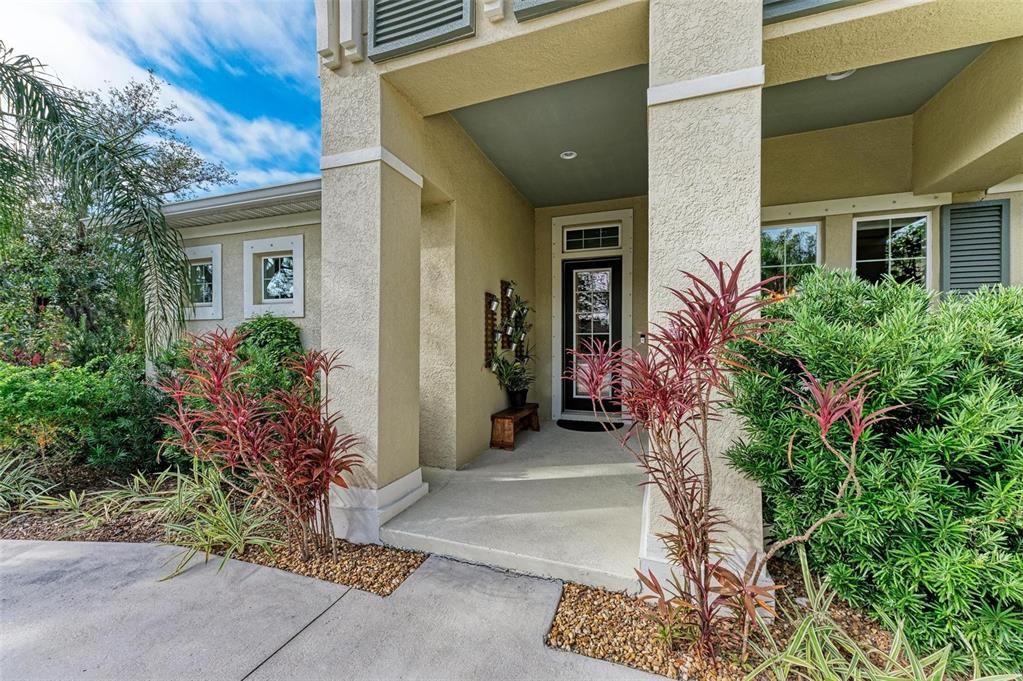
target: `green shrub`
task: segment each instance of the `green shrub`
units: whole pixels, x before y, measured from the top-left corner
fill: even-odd
[[[93,365],[69,367],[54,363],[33,367],[17,366],[0,362],[0,448],[35,456],[43,472],[55,465],[65,463],[84,463],[107,472],[122,474],[151,469],[157,465],[157,443],[163,428],[154,420],[164,401],[162,396],[145,382],[144,363],[139,354],[115,356],[104,371],[94,370]]]
[[[764,339],[765,347],[749,344],[743,348],[751,368],[736,375],[733,408],[747,420],[748,440],[729,450],[730,461],[762,485],[766,516],[780,537],[799,534],[834,505],[833,491],[846,471],[821,445],[816,426],[796,409],[798,361],[822,380],[843,380],[861,371],[878,371],[867,386],[870,410],[901,403],[906,404],[860,442],[862,496],[841,501],[847,516],[824,526],[809,543],[809,557],[843,599],[905,621],[908,637],[920,650],[953,646],[953,665],[963,666],[967,647],[976,651],[985,672],[1023,670],[1023,289],[999,288],[937,300],[920,287],[887,281],[873,286],[847,273],[817,272],[803,280],[801,293],[767,309],[764,314],[784,320]],[[849,434],[840,430],[832,435],[839,442]]]
[[[238,325],[235,330],[246,337],[242,348],[251,352],[261,351],[271,360],[279,362],[285,360],[290,356],[302,352],[302,348],[299,328],[290,319],[264,314],[248,320]]]
[[[951,651],[950,645],[924,656],[918,654],[905,637],[905,626],[902,621],[894,622],[889,618],[882,618],[892,634],[891,646],[886,650],[863,645],[832,618],[830,608],[835,595],[826,581],[817,585],[809,571],[804,550],[799,553],[807,595],[805,609],[789,599],[783,612],[790,620],[791,636],[783,646],[776,640],[771,628],[763,619],[758,618],[763,642],[750,641],[753,648],[762,662],[747,675],[747,681],[770,678],[780,681],[831,681],[839,679],[855,679],[865,681],[943,681],[952,677],[947,674]],[[973,681],[1017,681],[1022,677],[1015,675],[980,677],[979,670],[974,669]]]
[[[236,327],[237,332],[245,335],[245,339],[239,349],[238,358],[247,363],[242,372],[248,390],[254,395],[265,396],[275,389],[287,389],[293,386],[300,376],[289,367],[289,362],[303,352],[299,327],[288,319],[265,314],[246,321]],[[188,352],[191,342],[188,338],[175,341],[156,358],[155,363],[158,375],[164,376],[176,370],[189,368]]]

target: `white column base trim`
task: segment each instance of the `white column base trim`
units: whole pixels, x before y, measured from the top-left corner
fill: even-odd
[[[410,166],[384,147],[376,146],[321,157],[320,171],[378,161],[384,162],[422,189],[424,183],[423,177]]]
[[[422,481],[421,468],[417,469],[380,489],[331,487],[330,510],[335,536],[357,543],[380,543],[380,527],[385,523],[428,494],[428,485]]]
[[[647,91],[647,102],[649,106],[678,101],[742,89],[762,86],[765,81],[764,65],[760,65],[734,71],[688,80],[651,87]]]
[[[641,524],[641,532],[639,552],[639,570],[645,574],[651,570],[662,584],[667,584],[671,576],[672,566],[667,556],[663,542],[658,537],[651,527],[650,498],[653,487],[647,484],[644,488],[643,510]],[[725,564],[741,576],[753,552],[749,549],[730,548],[722,546],[727,555]],[[762,585],[769,585],[774,584],[773,579],[766,570],[757,582]]]
[[[645,574],[649,571],[653,571],[662,584],[668,584],[667,580],[670,579],[673,566],[667,558],[662,542],[654,535],[646,534],[643,538],[644,550],[639,554],[640,571]],[[753,553],[747,549],[736,549],[732,550],[722,547],[726,557],[724,563],[729,568],[741,576]],[[763,585],[774,585],[774,580],[765,568],[764,574],[759,577],[758,584]],[[681,579],[681,574],[676,568],[675,573]]]

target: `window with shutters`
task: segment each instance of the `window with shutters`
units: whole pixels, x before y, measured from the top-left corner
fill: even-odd
[[[473,0],[370,0],[368,22],[369,43],[367,53],[370,59],[377,62],[418,51],[475,34],[475,4]]]
[[[985,285],[1008,284],[1009,200],[998,200],[944,206],[942,210],[942,289],[972,292]]]
[[[889,275],[899,282],[913,282],[926,286],[929,281],[927,266],[929,214],[909,214],[905,215],[873,216],[854,220],[854,246],[855,272],[863,279],[873,282],[880,281],[884,275]]]

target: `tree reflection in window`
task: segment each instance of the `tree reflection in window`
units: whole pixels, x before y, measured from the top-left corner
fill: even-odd
[[[799,282],[817,263],[819,227],[816,223],[763,227],[761,233],[761,279],[779,277],[768,285],[770,289],[783,294],[793,292],[798,286]]]
[[[906,217],[883,217],[857,221],[856,228],[856,273],[866,281],[877,282],[885,275],[890,275],[898,282],[913,282],[926,285],[926,244],[928,220],[927,216],[910,216]]]
[[[291,300],[294,296],[294,279],[293,256],[267,256],[262,259],[262,294],[263,300]]]
[[[213,301],[213,268],[212,261],[194,261],[189,264],[188,283],[190,302],[194,305],[211,305]]]

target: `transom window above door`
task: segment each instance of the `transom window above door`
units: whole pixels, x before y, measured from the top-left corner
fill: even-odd
[[[779,277],[767,286],[778,293],[789,293],[796,289],[801,279],[819,262],[820,224],[814,222],[761,227],[761,279]]]
[[[900,282],[913,282],[923,285],[927,285],[927,238],[929,219],[926,214],[915,214],[859,218],[854,221],[854,248],[855,268],[856,274],[867,281],[878,282],[886,273]]]
[[[563,236],[563,252],[573,252],[589,250],[596,250],[619,249],[621,245],[621,225],[615,224],[613,225],[603,225],[565,228]]]

